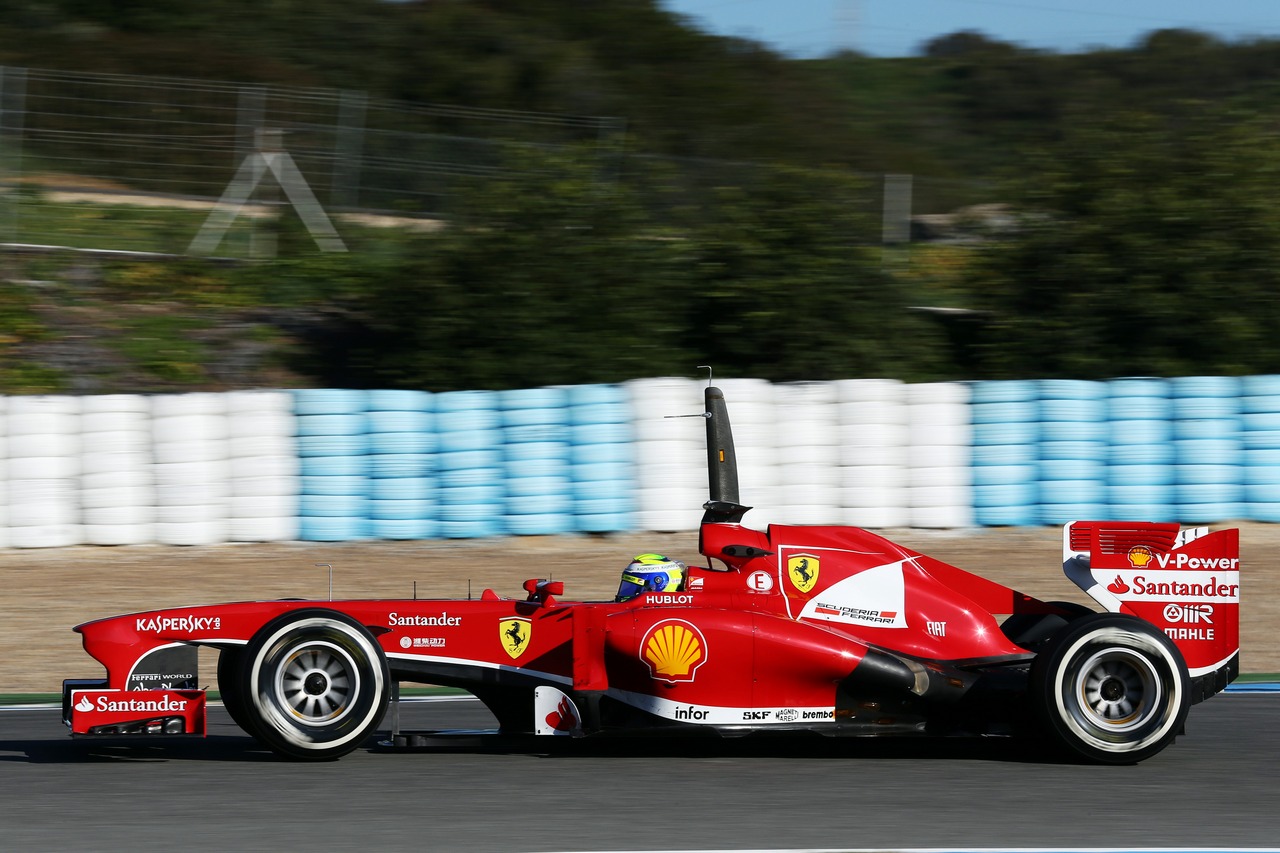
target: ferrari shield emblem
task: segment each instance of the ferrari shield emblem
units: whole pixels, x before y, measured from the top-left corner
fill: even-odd
[[[499,636],[503,648],[512,659],[517,659],[522,656],[528,647],[531,634],[531,623],[529,619],[521,617],[507,617],[499,620]]]
[[[808,593],[816,584],[820,568],[820,559],[816,556],[808,554],[797,554],[787,559],[788,576],[793,584],[801,593]]]

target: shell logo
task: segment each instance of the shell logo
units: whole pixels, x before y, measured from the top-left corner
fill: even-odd
[[[1148,546],[1142,545],[1137,545],[1130,548],[1127,553],[1127,556],[1131,566],[1135,568],[1145,568],[1151,561],[1155,557],[1152,551]]]
[[[641,654],[653,677],[671,682],[692,681],[699,666],[706,661],[707,651],[705,638],[696,626],[681,620],[667,620],[654,625],[645,636],[641,644]]]

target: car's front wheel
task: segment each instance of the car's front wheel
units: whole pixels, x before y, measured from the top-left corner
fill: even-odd
[[[253,734],[254,730],[242,690],[243,649],[237,648],[223,648],[219,653],[217,665],[217,678],[220,697],[226,710],[236,725],[249,734]]]
[[[1154,755],[1170,744],[1183,727],[1190,705],[1187,671],[1179,651],[1163,632],[1144,621],[1128,615],[1108,613],[1079,617],[1054,636],[1032,666],[1031,679],[1032,703],[1047,734],[1074,753],[1099,763],[1134,763]]]
[[[281,615],[258,631],[244,650],[240,669],[239,694],[252,734],[276,752],[300,759],[331,759],[356,749],[379,725],[387,707],[390,681],[385,656],[367,629],[346,615],[329,610],[307,609]]]

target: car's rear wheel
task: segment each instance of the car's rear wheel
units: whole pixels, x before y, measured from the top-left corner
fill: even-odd
[[[1107,613],[1090,615],[1074,620],[1053,637],[1032,665],[1031,688],[1033,707],[1044,729],[1053,740],[1073,753],[1096,762],[1114,764],[1135,763],[1162,751],[1182,729],[1190,706],[1187,671],[1177,647],[1157,628],[1133,616]]]
[[[301,759],[327,759],[339,757],[357,748],[379,725],[387,707],[390,681],[385,656],[369,632],[355,620],[334,611],[309,609],[282,615],[259,630],[244,650],[239,682],[250,733],[278,753]]]

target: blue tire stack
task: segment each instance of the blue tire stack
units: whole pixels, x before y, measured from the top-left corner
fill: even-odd
[[[368,392],[368,488],[371,536],[378,539],[399,540],[431,539],[438,537],[436,466],[436,435],[434,429],[434,398],[429,392],[410,390],[375,390]]]
[[[1111,380],[1107,384],[1107,400],[1109,437],[1107,462],[1109,517],[1114,520],[1136,520],[1158,522],[1176,522],[1177,515],[1173,492],[1174,460],[1172,406],[1168,381],[1161,379],[1136,377]]]
[[[1106,421],[1106,387],[1103,383],[1083,380],[1042,380],[1038,383],[1039,395],[1040,431],[1039,440],[1040,520],[1042,524],[1059,525],[1075,520],[1105,519],[1107,515],[1107,485],[1106,462],[1108,428]]]
[[[519,535],[555,535],[573,530],[567,392],[564,388],[544,387],[504,391],[497,394],[503,437],[504,514],[507,532]]]
[[[1241,381],[1241,404],[1242,480],[1245,518],[1272,523],[1280,522],[1280,375],[1244,377]]]
[[[476,390],[446,392],[435,395],[435,417],[437,436],[439,475],[439,534],[445,538],[481,538],[505,534],[504,439],[497,393],[489,391]]]
[[[1036,384],[1033,380],[979,381],[973,385],[971,398],[973,431],[973,498],[975,523],[986,526],[1030,526],[1038,523],[1037,444],[1039,432],[1039,415]]]
[[[344,541],[370,538],[367,489],[368,471],[367,392],[342,389],[302,389],[294,392],[294,409],[296,417],[297,447],[301,462],[299,506],[301,539],[305,541]]]
[[[1235,377],[1203,376],[1199,377],[1180,377],[1169,380],[1173,415],[1174,477],[1174,496],[1177,506],[1177,520],[1190,523],[1214,522],[1241,517],[1243,509],[1241,424],[1240,419],[1240,379]]]
[[[595,384],[574,386],[567,389],[571,440],[570,455],[574,521],[574,529],[581,532],[598,533],[626,531],[633,528],[635,484],[630,406],[626,389],[621,385]]]

